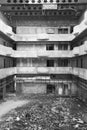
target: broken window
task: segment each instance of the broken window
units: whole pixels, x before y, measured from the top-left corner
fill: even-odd
[[[54,60],[47,60],[47,67],[54,67]]]
[[[64,34],[68,34],[68,28],[64,28],[63,31]]]
[[[58,50],[68,50],[68,44],[59,44],[58,46]]]
[[[64,50],[68,50],[68,44],[64,44]]]
[[[59,59],[58,62],[58,67],[68,67],[68,59]]]
[[[58,29],[58,34],[62,34],[63,32],[63,30],[62,29]]]
[[[48,95],[50,93],[55,93],[55,85],[49,84],[47,84],[47,91]]]
[[[58,30],[58,34],[68,34],[68,28],[59,28]]]
[[[46,45],[46,50],[54,50],[54,44],[52,44],[48,45],[50,44]]]

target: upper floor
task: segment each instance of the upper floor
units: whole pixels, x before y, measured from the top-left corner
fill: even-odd
[[[4,4],[37,4],[50,3],[66,3],[64,4],[68,3],[72,3],[70,4],[75,3],[86,3],[87,1],[86,0],[80,1],[82,0],[1,0],[1,3]]]

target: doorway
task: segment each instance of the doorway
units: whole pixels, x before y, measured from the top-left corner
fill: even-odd
[[[51,93],[55,93],[55,85],[49,84],[47,84],[47,94]]]
[[[54,67],[54,60],[47,60],[47,67]]]

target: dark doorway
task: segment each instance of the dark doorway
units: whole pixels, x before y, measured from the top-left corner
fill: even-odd
[[[47,60],[47,67],[54,67],[54,60]]]
[[[55,93],[55,85],[47,84],[47,94],[51,93]]]

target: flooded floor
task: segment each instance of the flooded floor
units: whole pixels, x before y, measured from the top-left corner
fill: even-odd
[[[60,97],[60,98],[56,96],[52,95],[33,95],[31,96],[27,96],[21,97],[25,100],[29,100],[30,102],[23,106],[10,111],[9,113],[4,116],[4,120],[0,123],[0,130],[87,130],[87,106],[82,102],[78,99],[74,98],[64,98]]]

